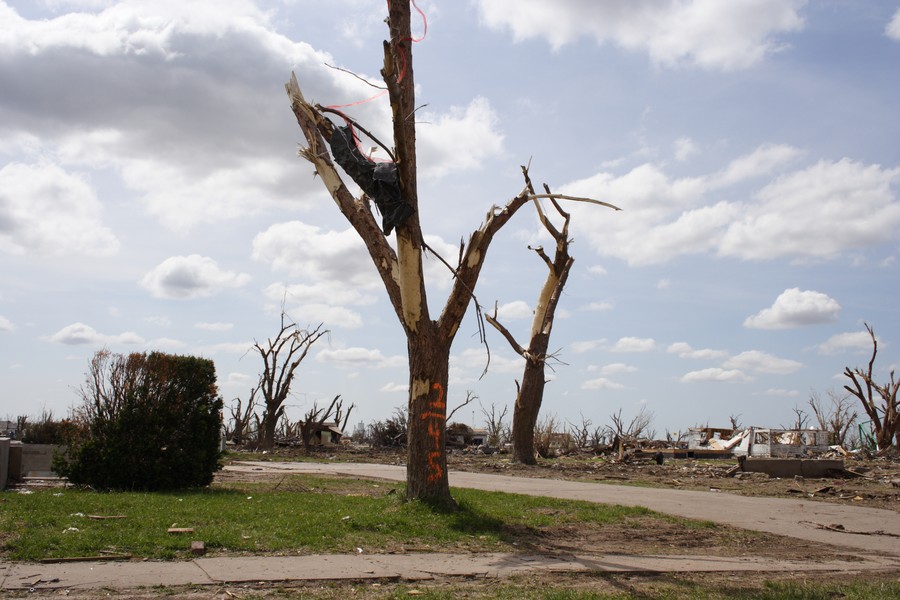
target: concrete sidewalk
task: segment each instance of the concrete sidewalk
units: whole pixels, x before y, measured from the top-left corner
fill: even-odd
[[[545,556],[499,553],[475,554],[314,555],[289,557],[238,557],[202,558],[189,561],[146,561],[43,564],[27,563],[0,563],[0,591],[115,588],[132,588],[154,586],[212,585],[301,581],[423,581],[452,577],[479,578],[502,578],[525,572],[671,573],[680,572],[853,572],[894,571],[900,569],[900,560],[891,557],[873,558],[864,561],[793,562],[748,557],[599,555],[593,556]]]
[[[451,486],[631,506],[642,506],[658,512],[694,519],[711,521],[732,526],[875,553],[900,557],[900,513],[887,510],[808,500],[743,496],[728,493],[694,491],[532,478],[452,471],[449,475]],[[227,470],[266,471],[327,474],[405,481],[405,466],[355,463],[249,462],[228,466]],[[843,526],[843,532],[824,528],[836,525]]]

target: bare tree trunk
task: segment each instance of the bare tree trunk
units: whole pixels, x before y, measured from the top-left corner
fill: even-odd
[[[537,362],[527,361],[523,375],[523,380],[516,401],[513,414],[512,439],[513,447],[513,459],[524,464],[533,465],[537,463],[534,442],[535,430],[542,402],[545,385],[545,373],[543,361]]]
[[[437,505],[454,506],[454,502],[450,496],[445,449],[446,445],[446,393],[449,375],[449,355],[450,345],[442,342],[435,331],[431,335],[417,336],[409,343],[409,360],[410,368],[409,385],[410,393],[408,422],[407,497],[421,499]]]
[[[263,417],[261,422],[259,436],[259,447],[265,449],[272,449],[275,444],[275,434],[278,422],[284,413],[284,406],[279,406],[274,410],[266,409],[263,413]]]

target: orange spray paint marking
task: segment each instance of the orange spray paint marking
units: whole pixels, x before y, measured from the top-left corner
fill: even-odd
[[[438,398],[429,403],[429,411],[422,413],[421,418],[428,421],[427,433],[434,443],[434,450],[428,453],[428,461],[429,471],[427,477],[427,481],[431,483],[441,479],[444,473],[440,463],[441,449],[440,445],[442,429],[444,427],[446,404],[443,399],[444,395],[444,391],[440,383],[434,383],[431,389],[438,390]]]
[[[439,451],[434,451],[429,453],[428,460],[430,471],[427,477],[428,482],[432,483],[441,479],[443,475],[443,471],[439,463],[440,453]]]

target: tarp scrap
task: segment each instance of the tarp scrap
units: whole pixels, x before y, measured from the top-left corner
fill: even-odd
[[[375,162],[361,153],[356,142],[352,128],[348,126],[335,127],[330,143],[330,147],[335,161],[360,187],[375,203],[382,217],[382,229],[385,235],[389,235],[394,228],[402,224],[414,213],[414,209],[402,199],[396,162]]]

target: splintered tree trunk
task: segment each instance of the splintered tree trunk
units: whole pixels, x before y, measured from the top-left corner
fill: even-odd
[[[512,435],[513,451],[513,459],[524,464],[532,465],[536,464],[536,460],[534,444],[535,429],[540,411],[546,380],[543,360],[537,362],[528,360],[523,375],[523,380],[516,401],[514,410]]]
[[[446,394],[448,382],[450,342],[442,339],[435,328],[430,328],[434,330],[425,335],[415,336],[409,343],[410,386],[408,424],[407,495],[408,499],[421,499],[432,504],[444,507],[455,507],[455,503],[450,494],[445,450],[446,432]]]
[[[539,204],[535,202],[539,217],[546,230],[554,238],[556,247],[553,260],[549,257],[541,246],[531,248],[543,261],[549,270],[536,304],[528,346],[522,347],[512,335],[497,319],[496,308],[494,315],[486,315],[486,320],[502,334],[518,354],[526,359],[522,382],[517,394],[513,417],[513,457],[515,461],[531,465],[536,464],[534,444],[535,429],[542,402],[546,382],[545,371],[548,355],[549,342],[556,310],[574,260],[568,253],[569,242],[568,231],[570,215],[562,210],[545,184],[546,195],[564,220],[562,229],[557,229],[545,215]],[[527,170],[523,168],[528,190],[534,192]]]

